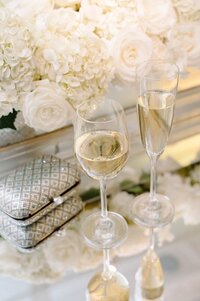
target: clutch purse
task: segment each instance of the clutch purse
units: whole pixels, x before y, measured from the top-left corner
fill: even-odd
[[[65,160],[52,156],[46,155],[35,159],[19,167],[12,171],[6,176],[0,179],[0,235],[7,239],[17,247],[24,249],[32,248],[36,246],[74,217],[78,215],[83,208],[82,201],[76,194],[75,187],[80,183],[80,177],[76,166]]]

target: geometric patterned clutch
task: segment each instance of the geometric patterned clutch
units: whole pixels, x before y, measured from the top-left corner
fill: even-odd
[[[65,159],[60,159],[56,157],[48,155],[44,155],[16,168],[7,175],[0,179],[0,233],[4,238],[8,239],[18,247],[27,248],[34,247],[52,233],[81,211],[83,207],[80,199],[74,196],[74,189],[80,181],[80,177],[76,165],[71,164]]]
[[[53,210],[39,219],[31,225],[25,226],[18,225],[14,223],[12,218],[8,217],[4,212],[0,212],[0,232],[3,237],[8,240],[18,248],[21,249],[28,249],[36,247],[40,243],[50,236],[50,235],[61,227],[66,223],[79,214],[83,208],[81,200],[77,197],[72,196],[58,206]]]

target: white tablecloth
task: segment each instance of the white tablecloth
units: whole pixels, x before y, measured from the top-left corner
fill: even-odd
[[[174,226],[175,240],[171,243],[166,244],[157,250],[164,268],[165,276],[165,301],[200,301],[200,226],[185,226],[180,222]],[[77,301],[85,301],[85,289],[89,280],[95,271],[92,271],[78,274],[70,272],[69,271],[61,282],[49,285],[37,285],[28,284],[24,282],[9,278],[0,277],[0,301]],[[131,301],[133,301],[134,285],[134,276],[141,260],[142,254],[137,256],[121,259],[115,259],[113,263],[126,277],[129,281],[131,288]]]

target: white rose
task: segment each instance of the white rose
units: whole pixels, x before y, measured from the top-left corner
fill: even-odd
[[[61,273],[68,269],[74,268],[77,264],[81,256],[82,246],[82,239],[77,231],[73,229],[67,229],[66,232],[65,236],[61,237],[53,236],[49,238],[43,248],[43,250],[45,254],[46,259],[50,267],[53,271]]]
[[[83,21],[86,20],[92,21],[96,23],[97,23],[97,20],[100,20],[101,17],[103,12],[101,8],[96,5],[91,5],[87,0],[82,2],[80,11],[81,17]]]
[[[22,110],[25,122],[29,126],[37,130],[49,132],[62,127],[66,125],[69,120],[70,114],[70,109],[69,105],[65,99],[67,94],[57,85],[46,80],[40,81],[42,82],[37,82],[36,87],[32,92],[26,94]]]
[[[175,25],[176,21],[176,14],[171,2],[171,0],[154,0],[152,4],[152,0],[137,0],[136,2],[136,6],[139,19],[145,31],[152,34],[160,34],[164,33],[170,29]]]
[[[131,82],[135,81],[136,69],[138,67],[146,61],[150,59],[152,55],[152,49],[153,51],[152,43],[151,39],[137,27],[132,28],[121,32],[112,40],[112,54],[114,61],[117,76],[118,76],[123,80]]]

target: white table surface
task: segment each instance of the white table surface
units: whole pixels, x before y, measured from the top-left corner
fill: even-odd
[[[165,278],[165,301],[200,301],[200,226],[186,226],[181,222],[180,222],[174,226],[175,238],[173,242],[164,244],[161,248],[157,249],[158,254],[159,254],[164,268]],[[89,280],[95,271],[92,271],[78,274],[71,272],[67,272],[65,277],[59,282],[48,285],[33,285],[15,279],[0,277],[0,301],[42,301],[46,300],[51,301],[82,301],[86,300],[85,295],[85,289]],[[137,256],[126,258],[116,259],[112,262],[118,269],[121,272],[125,275],[129,282],[131,287],[131,301],[133,301],[134,285],[135,284],[134,277],[140,262],[142,254]]]
[[[185,226],[180,220],[179,223],[173,225],[173,231],[175,234],[175,238],[173,242],[164,244],[161,248],[157,249],[163,265],[165,276],[165,297],[164,301],[200,301],[200,226]],[[60,281],[56,283],[47,285],[35,285],[14,279],[0,276],[0,301],[82,301],[86,300],[85,295],[85,291],[89,280],[96,271],[94,270],[89,272],[81,273],[66,272],[66,276]],[[179,142],[167,148],[165,152],[165,156],[171,156],[173,152],[174,159],[182,166],[187,165],[196,157],[199,150],[199,135],[184,141],[184,147],[183,142]],[[139,266],[143,253],[137,256],[126,258],[117,258],[112,262],[117,268],[129,281],[131,289],[131,301],[138,301],[133,299],[135,280],[135,274]],[[144,161],[144,157],[133,162],[133,166],[140,165]],[[184,149],[184,154],[182,151]]]

